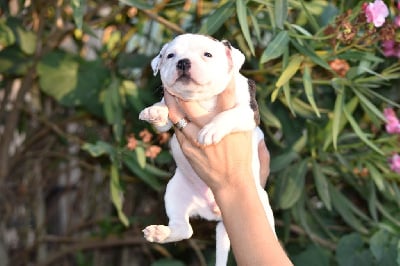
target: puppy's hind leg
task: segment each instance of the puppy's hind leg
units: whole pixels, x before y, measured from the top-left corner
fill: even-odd
[[[189,213],[192,206],[192,196],[191,189],[187,184],[187,182],[178,169],[177,170],[173,178],[168,182],[165,198],[165,204],[166,210],[169,220],[168,226],[164,225],[152,225],[148,226],[143,230],[144,236],[148,241],[152,242],[165,243],[178,241],[189,238],[193,235],[193,230],[189,222]]]
[[[228,257],[230,248],[230,241],[224,225],[222,221],[221,221],[217,224],[216,231],[216,266],[226,266],[228,261]]]

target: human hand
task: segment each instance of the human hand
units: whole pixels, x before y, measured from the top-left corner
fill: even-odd
[[[231,108],[235,106],[235,91],[233,86],[227,86],[229,87],[218,96],[217,101],[217,108],[210,112],[201,107],[197,102],[191,101],[185,101],[173,96],[166,90],[164,90],[164,100],[169,110],[169,118],[174,124],[182,118],[186,117],[191,121],[182,132],[184,133],[185,137],[189,140],[196,146],[200,146],[197,141],[197,137],[200,129],[212,119],[218,113]],[[265,186],[269,172],[270,154],[264,141],[260,141],[258,148],[258,152],[260,163],[260,182],[263,187]]]
[[[216,194],[221,188],[234,187],[240,183],[245,183],[254,182],[251,165],[252,155],[252,132],[248,131],[232,133],[226,136],[216,145],[200,146],[186,137],[187,133],[176,131],[176,135],[181,146],[183,152],[194,170],[211,189]]]

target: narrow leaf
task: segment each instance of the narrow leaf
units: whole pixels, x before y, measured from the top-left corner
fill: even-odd
[[[125,226],[129,226],[129,222],[127,217],[126,216],[123,212],[122,208],[123,202],[123,192],[122,188],[120,184],[119,178],[118,167],[113,164],[112,163],[110,170],[110,177],[111,175],[110,182],[110,192],[112,201],[116,209],[120,220]]]
[[[146,165],[146,160],[145,149],[143,147],[139,146],[138,145],[135,149],[135,153],[137,158],[138,165],[142,168],[144,168]]]
[[[266,125],[277,128],[281,128],[282,126],[279,119],[275,116],[271,110],[264,104],[259,104],[259,110],[261,119],[265,125]]]
[[[353,89],[354,92],[357,96],[362,104],[363,104],[375,115],[380,119],[385,122],[385,118],[381,111],[365,96],[356,88]]]
[[[146,10],[148,9],[152,9],[154,6],[147,1],[139,0],[119,0],[119,2],[136,7],[140,9]]]
[[[303,82],[306,95],[308,101],[314,110],[317,116],[320,117],[320,114],[315,102],[313,92],[312,80],[311,75],[311,71],[309,66],[305,66],[303,76]]]
[[[247,20],[247,8],[244,0],[237,0],[236,3],[237,14],[239,23],[244,37],[249,47],[252,54],[254,55],[254,46],[252,42],[250,33],[249,26]]]
[[[275,87],[278,88],[279,88],[289,81],[296,73],[299,69],[301,64],[303,61],[303,56],[299,54],[295,54],[290,60],[287,67],[284,70],[276,83]]]
[[[321,166],[315,161],[313,161],[313,175],[316,187],[317,192],[322,201],[327,209],[328,209],[330,212],[332,208],[331,203],[331,199],[329,191],[329,186],[328,181],[325,175],[323,174]]]
[[[115,153],[114,149],[109,143],[102,141],[98,141],[94,144],[88,143],[83,144],[81,148],[89,153],[90,155],[94,157],[98,157],[102,155],[106,155],[113,156]]]
[[[369,172],[372,179],[379,190],[379,191],[383,192],[385,188],[384,181],[384,177],[372,163],[366,163],[366,166]]]
[[[270,60],[277,58],[282,55],[287,48],[288,46],[289,40],[289,36],[287,31],[281,31],[273,38],[266,48],[261,56],[260,61],[261,64],[269,61]]]
[[[299,163],[295,164],[286,171],[285,170],[286,178],[286,182],[284,190],[280,198],[279,205],[281,209],[287,209],[293,206],[301,196],[304,190],[305,180],[305,176],[307,172],[307,160],[304,160]]]
[[[290,87],[289,83],[287,83],[283,85],[283,92],[285,97],[286,103],[292,114],[292,115],[296,116],[296,114],[292,104],[291,97]]]
[[[291,44],[302,54],[308,57],[315,63],[329,71],[332,71],[331,68],[327,62],[320,57],[314,52],[313,48],[306,44],[306,42],[302,42],[303,44],[302,46],[297,40],[292,38],[291,40]]]
[[[335,103],[333,117],[333,121],[332,136],[333,144],[335,151],[337,148],[337,141],[339,133],[340,127],[339,129],[340,124],[342,111],[344,103],[343,104],[344,98],[344,91],[341,91],[337,96]]]
[[[200,34],[206,34],[213,35],[223,24],[228,18],[232,16],[234,10],[233,6],[235,2],[231,1],[227,1],[225,4],[219,7],[205,19],[199,31]]]
[[[347,224],[357,231],[363,233],[367,233],[368,231],[354,214],[351,209],[351,205],[353,205],[347,198],[332,185],[329,185],[329,188],[330,194],[333,199],[332,204],[334,208],[340,215]]]
[[[122,160],[125,166],[140,179],[154,190],[159,191],[161,190],[163,186],[160,182],[155,176],[155,174],[151,169],[147,170],[147,163],[145,168],[143,168],[139,165],[138,158],[137,158],[135,153],[130,152],[128,153],[123,154]]]
[[[71,5],[73,12],[73,17],[76,25],[78,29],[82,29],[83,22],[84,8],[84,0],[71,0]]]
[[[273,173],[280,171],[288,167],[291,162],[292,162],[300,156],[295,152],[293,150],[289,150],[285,152],[276,156],[271,157],[270,170]]]
[[[310,23],[315,32],[317,32],[320,28],[316,20],[312,15],[307,8],[305,3],[304,0],[300,0],[300,2],[307,17],[307,19]]]
[[[347,109],[346,106],[344,109],[343,107],[343,112],[353,129],[357,136],[367,145],[378,153],[382,155],[384,155],[383,151],[382,151],[371,141],[370,141],[366,135],[359,126],[355,119]]]
[[[288,13],[288,5],[287,0],[275,0],[274,11],[275,15],[275,19],[276,25],[279,29],[283,29],[284,27],[284,22],[286,21]]]

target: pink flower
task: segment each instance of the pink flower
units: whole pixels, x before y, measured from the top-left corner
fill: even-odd
[[[399,15],[395,17],[394,22],[395,27],[398,28],[400,27],[400,15]]]
[[[369,3],[365,9],[366,18],[368,23],[372,23],[376,26],[374,27],[379,27],[383,25],[385,21],[385,18],[389,15],[389,11],[387,7],[383,1],[381,0],[376,0],[372,3]]]
[[[383,41],[382,44],[383,53],[385,57],[389,57],[396,56],[396,44],[394,40],[385,40],[387,41]]]
[[[398,154],[394,154],[389,160],[391,170],[399,174],[400,174],[400,155]]]
[[[399,134],[400,132],[400,122],[396,115],[396,114],[392,108],[385,108],[384,111],[384,115],[386,119],[386,131],[390,134],[395,134],[395,133]]]

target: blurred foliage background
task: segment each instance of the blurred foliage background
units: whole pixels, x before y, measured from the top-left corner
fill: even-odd
[[[192,239],[167,245],[147,243],[142,237],[141,229],[149,224],[166,222],[163,201],[163,190],[174,169],[174,163],[168,151],[169,134],[157,134],[148,124],[138,120],[138,111],[162,98],[159,78],[152,75],[150,60],[156,55],[163,44],[178,34],[186,32],[201,33],[228,40],[246,54],[246,63],[241,72],[257,82],[257,93],[263,128],[271,155],[271,173],[266,187],[276,216],[278,236],[295,265],[400,265],[400,176],[391,167],[390,157],[400,151],[398,134],[386,133],[384,107],[398,110],[400,97],[400,69],[399,56],[386,57],[381,44],[389,40],[399,45],[399,29],[392,25],[400,12],[397,1],[385,1],[390,13],[382,27],[366,23],[363,0],[284,0],[220,1],[160,0],[156,1],[114,0],[10,0],[0,2],[0,265],[155,265],[214,265],[214,222],[193,221],[195,233]]]

